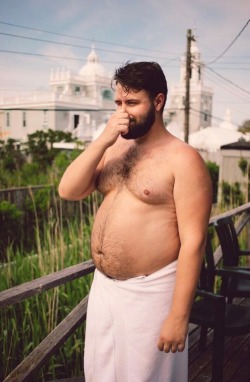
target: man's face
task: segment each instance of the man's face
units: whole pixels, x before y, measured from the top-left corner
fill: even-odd
[[[155,108],[153,103],[150,99],[148,95],[144,90],[136,92],[130,90],[129,92],[125,91],[118,83],[116,93],[116,100],[117,108],[121,108],[128,113],[130,121],[129,124],[129,129],[128,133],[120,135],[125,139],[136,139],[141,137],[148,133],[155,121]]]

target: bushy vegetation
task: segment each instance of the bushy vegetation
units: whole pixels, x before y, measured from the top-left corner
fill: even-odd
[[[38,131],[32,134],[28,135],[28,141],[21,143],[11,138],[6,141],[0,141],[0,189],[33,185],[38,185],[50,183],[57,183],[68,164],[79,154],[80,150],[78,149],[63,152],[59,149],[53,147],[53,143],[60,142],[73,142],[82,148],[82,143],[78,142],[72,137],[71,133],[66,133],[59,131],[47,130],[49,131]]]
[[[207,162],[206,163],[212,182],[213,194],[213,203],[216,203],[217,201],[218,186],[219,178],[219,166],[214,162],[209,161]]]
[[[5,194],[0,201],[0,224],[4,229],[0,229],[0,261],[2,265],[0,269],[0,292],[25,282],[81,262],[90,258],[90,235],[93,218],[93,212],[97,210],[98,195],[90,198],[85,202],[67,202],[60,200],[57,194],[57,184],[69,163],[79,154],[80,150],[64,151],[54,149],[52,143],[59,141],[74,141],[70,135],[59,132],[37,132],[29,137],[28,142],[21,145],[14,141],[0,142],[0,188],[5,189],[21,187],[26,187],[15,191],[17,197],[12,200],[10,196],[11,192]],[[0,380],[4,379],[46,336],[82,299],[88,293],[91,280],[91,276],[87,276],[31,298],[0,311]],[[56,355],[44,366],[38,376],[31,379],[35,382],[79,375],[82,368],[84,334],[83,327],[75,332]],[[37,185],[43,185],[40,189]]]
[[[1,350],[0,365],[0,380],[2,380],[29,354],[82,299],[89,291],[91,276],[86,276],[49,291],[27,299],[22,302],[0,310],[0,346]],[[42,238],[37,227],[36,243],[37,251],[27,254],[17,251],[13,252],[11,246],[8,247],[8,261],[5,266],[0,268],[0,291],[5,290],[14,286],[84,261],[90,258],[90,245],[91,215],[87,222],[76,220],[68,221],[68,227],[63,227],[60,217],[56,223],[52,217],[44,229]],[[44,366],[38,375],[32,378],[32,382],[38,382],[79,375],[82,370],[84,334],[84,328],[80,327],[67,341],[56,355],[51,358],[48,364]]]

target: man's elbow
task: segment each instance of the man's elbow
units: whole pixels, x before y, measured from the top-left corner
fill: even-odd
[[[64,185],[59,184],[58,189],[58,193],[60,197],[61,198],[67,200],[73,201],[77,199],[70,193],[68,189],[63,186]]]
[[[58,187],[58,193],[60,197],[61,198],[70,201],[78,201],[84,199],[93,191],[88,189],[78,194],[72,189],[60,183]]]

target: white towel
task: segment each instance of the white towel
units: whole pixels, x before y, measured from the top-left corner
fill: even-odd
[[[171,353],[160,352],[157,347],[161,326],[169,311],[171,305],[175,281],[177,260],[162,269],[148,276],[141,276],[125,280],[119,280],[111,279],[96,270],[89,298],[86,329],[84,365],[86,382],[186,382],[188,377],[188,348],[187,343],[183,352]]]

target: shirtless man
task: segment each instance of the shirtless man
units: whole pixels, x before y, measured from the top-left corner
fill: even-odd
[[[89,300],[85,352],[85,377],[87,382],[187,382],[187,338],[189,315],[195,292],[203,255],[212,200],[211,183],[205,164],[198,153],[191,147],[170,134],[165,128],[162,117],[167,95],[167,83],[161,68],[157,63],[147,62],[128,63],[117,70],[114,76],[116,112],[110,118],[102,134],[68,167],[59,185],[60,197],[70,200],[81,200],[97,189],[103,194],[104,198],[96,216],[92,233],[91,250],[96,269]]]

